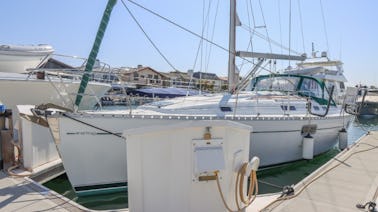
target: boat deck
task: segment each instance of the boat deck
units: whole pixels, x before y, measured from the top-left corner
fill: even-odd
[[[307,211],[305,212],[314,211],[368,211],[368,206],[364,209],[357,209],[356,204],[364,204],[371,201],[377,203],[378,189],[378,168],[377,164],[378,158],[378,132],[370,132],[362,138],[347,150],[345,150],[333,159],[303,180],[294,187],[295,193],[290,196],[284,197],[271,203],[263,211]]]

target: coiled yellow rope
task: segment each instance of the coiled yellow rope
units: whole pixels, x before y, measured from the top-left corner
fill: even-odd
[[[243,210],[251,204],[255,199],[257,195],[258,191],[258,183],[257,179],[256,172],[255,170],[251,170],[249,174],[249,178],[250,182],[247,195],[245,195],[244,190],[244,176],[246,173],[248,165],[248,163],[244,163],[239,170],[237,174],[235,186],[235,201],[237,206],[237,210],[234,210],[230,208],[226,201],[220,185],[219,178],[219,171],[215,171],[216,178],[218,190],[221,196],[223,204],[229,212],[235,212]],[[240,200],[244,205],[242,208],[239,203],[239,198],[240,198]]]

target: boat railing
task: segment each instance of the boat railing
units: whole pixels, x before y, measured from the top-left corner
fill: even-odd
[[[53,76],[59,76],[65,79],[81,80],[81,79],[85,72],[85,66],[88,60],[87,58],[75,56],[59,54],[53,54],[51,58],[51,65],[45,61],[43,65],[40,65],[33,69],[26,69],[29,73],[29,77],[40,72]],[[108,83],[112,83],[120,81],[120,69],[116,68],[113,68],[108,64],[99,60],[96,60],[93,70],[90,74],[90,80],[92,81]],[[73,65],[67,65],[71,63]]]
[[[343,104],[343,108],[345,112],[352,115],[356,115],[356,116],[360,115],[361,109],[363,107],[368,90],[363,88],[348,87],[344,98]],[[361,95],[361,100],[358,99],[359,95]]]
[[[66,86],[63,84],[72,81],[80,81],[85,73],[85,66],[88,59],[80,57],[65,55],[54,54],[51,63],[45,63],[37,68],[27,69],[28,74],[26,76],[27,79],[35,79],[46,80],[50,82],[59,95],[60,99],[64,102],[64,107],[74,108],[74,100],[70,97],[80,95],[77,93],[68,92]],[[120,70],[117,68],[111,68],[109,64],[97,60],[94,67],[94,70],[89,74],[91,82],[96,82],[110,84],[115,83],[119,83],[121,78],[120,75]],[[86,94],[79,94],[83,96],[88,96],[97,100],[97,105],[102,108],[101,101],[101,96],[96,96],[94,91],[88,86]],[[72,66],[65,63],[63,63],[69,61]],[[55,59],[59,57],[59,60]]]
[[[331,89],[329,96],[328,101],[326,108],[326,109],[323,114],[316,113],[312,112],[312,105],[311,101],[308,101],[307,109],[310,114],[313,115],[321,117],[325,117],[328,114],[330,106],[332,103],[333,102],[332,97],[334,90],[334,86],[332,86]]]

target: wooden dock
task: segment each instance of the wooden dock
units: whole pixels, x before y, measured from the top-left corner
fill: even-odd
[[[80,211],[89,211],[85,208],[60,195],[41,186],[31,180],[27,178],[17,177],[10,177],[2,171],[0,171],[0,211],[58,211],[60,212],[71,211],[75,212]]]
[[[377,203],[378,189],[378,132],[370,132],[348,149],[342,152],[323,166],[303,180],[294,187],[294,194],[283,196],[275,200],[263,208],[259,208],[259,211],[281,211],[285,212],[302,211],[310,212],[311,211],[320,211],[324,212],[331,211],[341,211],[345,212],[350,211],[378,211],[378,207],[373,208],[375,203]],[[360,208],[356,207],[360,203]],[[365,206],[363,209],[361,206]]]

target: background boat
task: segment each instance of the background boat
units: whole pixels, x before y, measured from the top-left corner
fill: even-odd
[[[40,64],[33,66],[29,63],[26,70],[22,64],[24,62],[15,60],[7,66],[14,72],[4,71],[0,72],[0,100],[5,104],[8,109],[12,109],[14,114],[13,118],[17,118],[17,112],[16,105],[37,105],[49,103],[72,110],[85,110],[94,109],[96,105],[100,102],[100,98],[111,88],[110,83],[94,79],[88,83],[88,89],[82,94],[83,100],[79,106],[75,107],[74,101],[78,93],[83,73],[82,67],[76,68],[53,58],[74,58],[74,60],[80,60],[82,64],[86,59],[71,56],[59,55],[49,59]],[[0,67],[4,70],[9,70],[2,67],[0,61]],[[49,53],[48,57],[53,57]]]
[[[359,104],[361,108],[360,109],[359,115],[363,117],[370,118],[377,117],[378,115],[378,89],[364,89],[363,92],[367,92],[364,98],[363,103],[362,101],[362,97],[358,99],[357,105],[358,104]]]
[[[25,73],[27,69],[32,68],[36,68],[44,64],[51,56],[54,51],[53,47],[49,45],[43,44],[37,45],[0,45],[0,72],[17,73]]]

